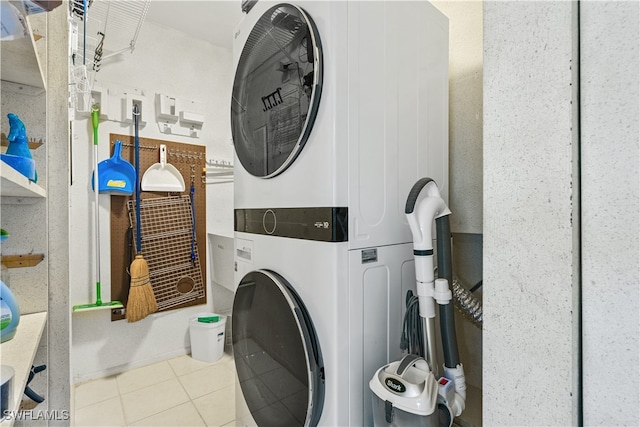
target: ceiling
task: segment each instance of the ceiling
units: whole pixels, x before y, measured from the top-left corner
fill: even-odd
[[[215,45],[231,49],[234,29],[242,19],[241,0],[191,0],[187,1],[175,0],[151,0],[146,20],[170,28],[176,29],[196,38],[210,42]]]

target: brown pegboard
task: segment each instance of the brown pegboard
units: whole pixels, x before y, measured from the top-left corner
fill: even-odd
[[[197,256],[199,260],[201,272],[205,285],[205,296],[201,298],[170,308],[174,309],[206,303],[206,225],[206,186],[201,175],[206,166],[206,146],[145,138],[139,138],[140,154],[139,162],[141,177],[151,165],[159,162],[159,145],[164,144],[167,148],[167,162],[176,167],[182,175],[185,183],[185,191],[181,193],[171,193],[171,195],[189,195],[192,179],[192,169],[195,189],[194,198],[196,225]],[[135,256],[135,230],[129,230],[130,226],[127,205],[128,200],[135,200],[135,194],[130,196],[111,196],[111,298],[122,302],[126,306],[130,282],[128,271],[131,260],[130,255]],[[134,148],[134,137],[128,135],[110,134],[110,140],[111,154],[116,140],[122,141],[122,158],[135,165]],[[141,199],[163,197],[169,194],[165,192],[149,192],[141,191]],[[112,321],[124,319],[124,315],[112,314]]]

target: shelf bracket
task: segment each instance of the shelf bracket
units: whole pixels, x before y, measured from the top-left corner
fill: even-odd
[[[3,255],[0,262],[8,268],[16,268],[31,267],[35,266],[41,262],[44,258],[44,254],[25,254],[21,255]]]

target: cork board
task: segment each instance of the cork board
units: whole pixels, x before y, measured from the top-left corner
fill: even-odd
[[[145,138],[139,138],[140,154],[140,171],[141,177],[148,168],[159,161],[159,145],[164,144],[167,148],[167,162],[174,166],[180,171],[185,183],[185,191],[181,193],[153,192],[141,191],[141,208],[152,206],[153,202],[175,200],[176,204],[187,208],[191,213],[191,205],[189,201],[190,191],[192,180],[194,187],[195,239],[195,258],[192,267],[198,269],[197,274],[203,282],[203,292],[190,301],[167,304],[159,304],[159,311],[171,310],[206,303],[206,187],[203,174],[206,164],[206,146]],[[131,221],[130,213],[135,207],[135,194],[128,196],[111,196],[111,213],[110,218],[111,240],[111,299],[122,301],[126,308],[130,283],[128,269],[135,254],[136,245],[135,220]],[[122,158],[135,165],[134,148],[134,137],[128,135],[110,134],[110,151],[111,155],[116,140],[122,141]],[[190,258],[191,245],[186,245],[178,256]],[[145,231],[145,219],[141,221],[143,241],[143,256],[146,250]],[[112,321],[124,319],[124,314],[112,312]],[[152,288],[154,272],[149,264]],[[156,287],[153,293],[157,293]]]

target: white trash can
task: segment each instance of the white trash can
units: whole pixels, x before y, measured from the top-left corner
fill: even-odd
[[[195,317],[190,319],[189,324],[189,329],[191,345],[191,355],[194,359],[206,362],[214,362],[220,359],[224,353],[226,316],[220,315],[213,313],[200,313]]]

